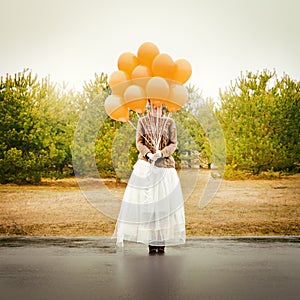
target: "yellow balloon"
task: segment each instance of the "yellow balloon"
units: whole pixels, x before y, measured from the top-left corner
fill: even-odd
[[[125,89],[127,88],[128,84],[129,77],[127,73],[123,71],[118,70],[116,71],[115,71],[110,75],[109,80],[108,82],[110,87],[112,90],[113,94],[122,95],[123,95]]]
[[[145,65],[146,66],[151,67],[153,60],[159,53],[159,51],[158,47],[154,44],[150,42],[144,42],[139,48],[137,54],[138,60],[141,65]]]
[[[172,78],[173,80],[178,82],[182,84],[186,82],[190,77],[192,73],[192,68],[190,64],[187,60],[183,59],[179,59],[175,61],[175,69],[174,74]]]
[[[104,106],[106,113],[113,119],[118,121],[127,122],[129,119],[129,112],[128,108],[123,105],[121,97],[117,95],[113,95],[113,94],[107,97],[105,101]]]
[[[138,65],[133,71],[131,75],[132,80],[133,79],[140,78],[148,77],[146,78],[152,77],[152,73],[150,69],[148,67],[140,65]]]
[[[182,85],[178,84],[172,84],[170,88],[169,99],[164,102],[166,105],[169,112],[174,112],[178,110],[187,102],[188,98],[188,92],[186,88]]]
[[[133,53],[127,52],[120,54],[118,61],[118,69],[127,73],[130,75],[133,70],[138,64],[138,60],[136,56]]]
[[[154,59],[152,63],[152,72],[154,76],[158,76],[169,79],[172,79],[174,75],[175,68],[175,64],[172,58],[168,54],[162,53],[160,54],[158,54]]]
[[[141,65],[139,65],[132,71],[131,78],[134,84],[137,84],[143,87],[145,87],[145,86],[149,79],[150,78],[152,77],[152,73],[150,69],[148,67]]]
[[[169,85],[167,81],[163,78],[159,77],[153,77],[147,82],[146,89],[146,95],[151,101],[153,105],[157,106],[161,106],[165,99],[168,99],[169,91]]]
[[[135,111],[139,113],[144,113],[146,107],[147,101],[147,99],[145,95],[145,92],[142,87],[132,84],[134,85],[131,85],[126,89],[124,93],[123,100],[124,105]]]

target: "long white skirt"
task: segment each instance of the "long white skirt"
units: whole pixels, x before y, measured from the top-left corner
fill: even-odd
[[[154,165],[142,160],[138,160],[135,165],[124,194],[120,211],[112,238],[117,238],[117,245],[124,247],[124,240],[143,243],[147,245],[173,245],[184,244],[186,239],[185,225],[184,202],[179,179],[175,168],[159,168]]]

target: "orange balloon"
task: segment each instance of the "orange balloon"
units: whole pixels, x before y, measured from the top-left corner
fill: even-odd
[[[144,87],[149,79],[150,77],[151,79],[152,75],[151,70],[147,67],[142,65],[138,65],[132,72],[131,76],[133,83],[140,85]]]
[[[149,98],[154,106],[161,106],[165,99],[168,99],[169,91],[169,85],[165,79],[160,77],[152,77],[148,82],[146,86],[146,94],[147,98]]]
[[[166,105],[169,112],[174,112],[178,110],[187,102],[188,98],[188,92],[186,88],[182,85],[178,84],[172,84],[170,88],[169,99],[163,102],[166,104]]]
[[[107,114],[113,119],[118,121],[127,122],[129,119],[129,112],[128,108],[123,105],[121,97],[117,95],[113,95],[113,94],[107,97],[104,103],[104,107]]]
[[[158,54],[154,59],[152,63],[152,72],[154,76],[158,76],[170,79],[172,79],[174,75],[175,68],[175,64],[172,58],[168,54],[162,53],[160,54]]]
[[[173,76],[173,80],[178,82],[182,84],[186,82],[190,77],[192,73],[192,68],[190,64],[187,60],[183,59],[179,59],[175,61],[175,71]]]
[[[169,101],[165,101],[164,103],[166,106],[168,111],[171,112],[175,112],[181,108],[181,106],[176,104],[176,103],[171,102]]]
[[[127,73],[123,71],[119,71],[119,70],[112,73],[109,78],[109,85],[112,90],[114,94],[122,95],[123,94],[125,89],[127,88],[128,84],[129,77]]]
[[[142,65],[138,65],[132,72],[131,77],[133,79],[139,78],[143,78],[148,77],[146,78],[152,77],[152,75],[151,70],[147,67]]]
[[[118,69],[127,73],[130,75],[133,70],[138,64],[138,60],[136,56],[132,53],[128,52],[125,52],[119,56],[118,63]]]
[[[145,110],[147,102],[144,89],[141,87],[135,84],[131,85],[125,90],[123,100],[124,105],[135,111],[139,113],[143,113]]]
[[[151,67],[153,60],[159,53],[159,51],[158,47],[154,44],[150,42],[144,42],[139,48],[137,54],[138,59],[140,64],[150,67]]]

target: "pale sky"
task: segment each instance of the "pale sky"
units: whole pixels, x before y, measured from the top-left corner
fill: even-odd
[[[69,86],[80,90],[84,82],[94,78],[94,73],[111,73],[117,69],[117,59],[121,53],[128,51],[136,54],[139,46],[144,42],[149,41],[155,43],[162,52],[170,54],[173,59],[184,58],[191,62],[193,73],[188,83],[192,83],[203,92],[203,96],[217,98],[219,87],[223,90],[243,72],[267,69],[276,71],[279,76],[286,72],[294,80],[300,80],[300,0],[294,0],[132,0],[0,0],[1,17],[0,22],[1,30],[0,43],[0,75],[13,74],[28,67],[41,78],[48,75],[54,83],[68,82]]]

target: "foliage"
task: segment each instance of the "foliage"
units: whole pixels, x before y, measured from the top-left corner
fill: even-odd
[[[222,124],[226,138],[227,154],[227,162],[231,170],[242,170],[257,175],[264,171],[271,170],[277,171],[294,170],[299,168],[300,154],[299,136],[300,112],[300,83],[292,80],[286,75],[282,78],[278,79],[275,72],[264,71],[256,74],[248,72],[236,80],[235,84],[230,86],[230,88],[220,95],[222,105],[218,112],[219,119]]]
[[[198,90],[195,86],[188,86],[189,98],[188,103],[180,110],[176,112],[173,116],[177,123],[178,135],[178,150],[175,154],[175,160],[183,162],[188,167],[194,167],[211,168],[213,163],[222,169],[224,168],[225,156],[224,158],[225,149],[223,133],[218,120],[215,115],[214,103],[212,99],[208,99],[204,100]]]
[[[111,151],[112,158],[117,181],[119,181],[122,179],[127,179],[130,177],[133,166],[137,160],[138,156],[138,151],[137,151],[135,142],[136,132],[135,128],[137,123],[137,117],[131,112],[131,125],[128,123],[120,124],[120,127],[116,130],[113,141]]]
[[[109,141],[111,138],[114,122],[108,118],[104,110],[104,104],[105,98],[109,95],[110,91],[107,81],[107,76],[102,73],[99,77],[96,73],[94,79],[89,82],[85,82],[82,93],[79,97],[77,104],[80,118],[75,131],[73,145],[73,166],[77,176],[98,176],[98,172],[102,176],[109,176],[113,175],[113,170],[112,161],[110,157],[110,145]]]
[[[72,129],[68,128],[69,120],[72,116],[65,91],[57,88],[46,79],[39,83],[36,76],[32,75],[28,70],[24,70],[13,77],[8,75],[0,81],[0,175],[0,183],[13,182],[20,183],[29,182],[33,183],[39,181],[42,176],[57,177],[65,172],[64,167],[71,161],[70,142],[72,134]]]
[[[117,181],[128,178],[137,159],[138,152],[135,146],[135,131],[134,126],[137,122],[137,117],[132,111],[130,118],[133,124],[117,122],[109,118],[104,110],[104,101],[111,92],[105,74],[95,75],[94,79],[84,83],[82,93],[50,82],[49,77],[40,80],[27,69],[13,76],[8,75],[0,80],[0,183],[35,183],[40,181],[42,177],[53,177],[57,178],[72,175],[74,171],[77,176],[90,176],[115,177]],[[279,80],[274,72],[265,71],[255,74],[248,72],[240,77],[224,92],[220,93],[221,105],[217,108],[212,99],[204,100],[195,86],[188,86],[189,101],[182,109],[172,114],[177,126],[178,148],[174,155],[177,168],[186,167],[210,167],[214,165],[224,168],[225,156],[224,134],[226,139],[226,161],[225,178],[244,178],[255,175],[273,177],[282,172],[292,172],[299,171],[300,155],[299,131],[300,117],[300,83],[293,80],[286,75]]]

